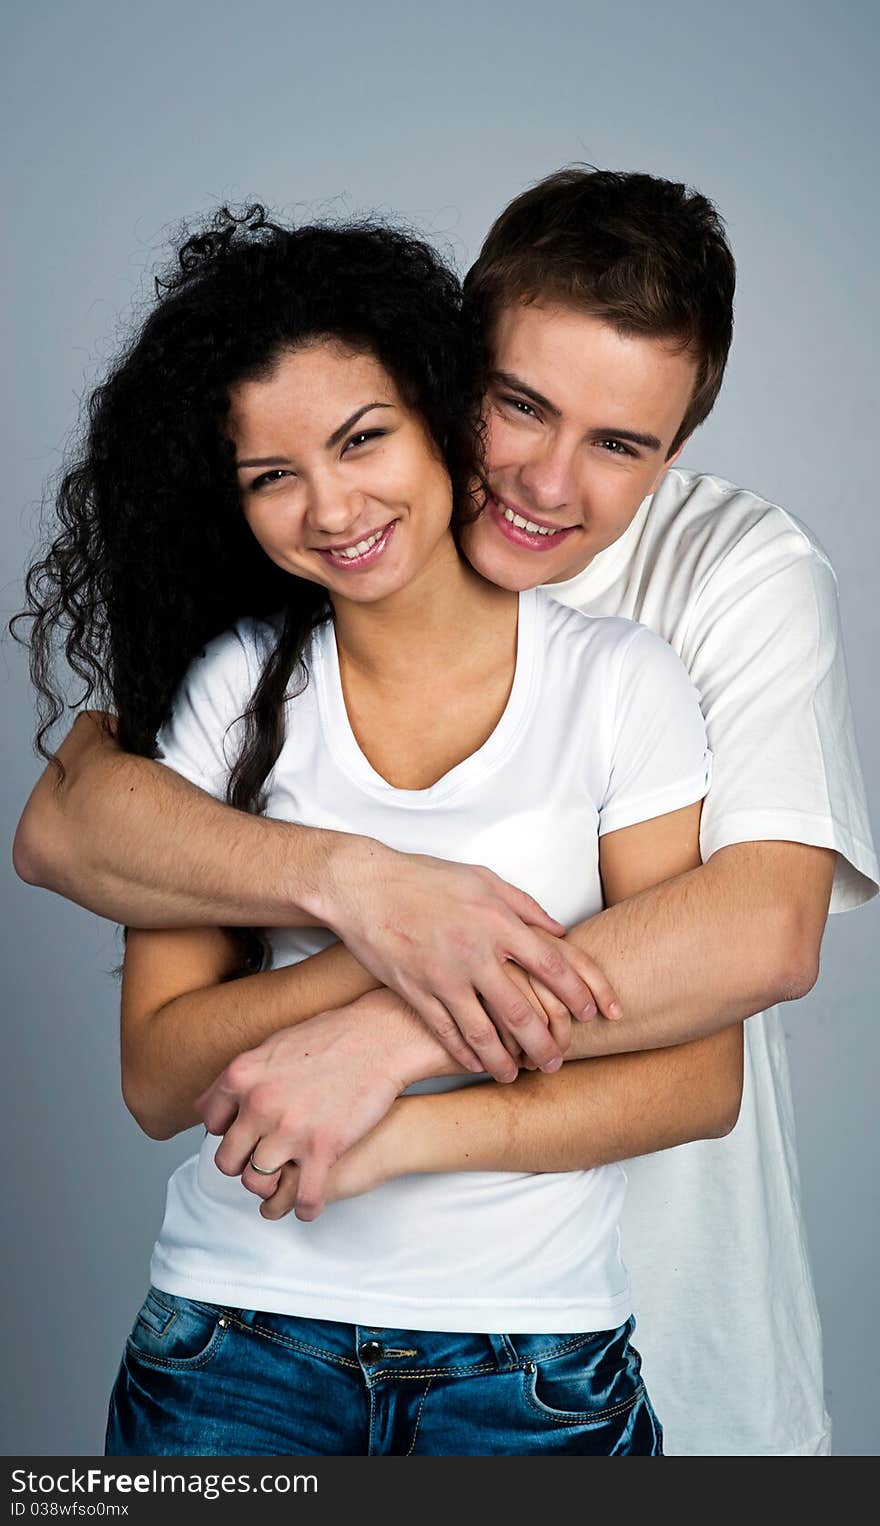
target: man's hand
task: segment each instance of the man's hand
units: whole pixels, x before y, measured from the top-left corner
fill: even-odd
[[[345,852],[330,876],[320,915],[362,964],[411,1006],[447,1051],[461,1065],[474,1072],[486,1071],[499,1081],[511,1081],[517,1074],[509,1051],[519,1052],[542,1070],[558,1069],[563,1054],[559,1043],[511,974],[513,961],[577,1020],[590,1019],[599,1010],[608,1017],[618,1016],[615,993],[596,965],[583,963],[562,939],[565,929],[526,894],[483,867],[458,864],[425,856],[400,854],[368,839],[347,839],[357,844],[357,863]]]
[[[385,1127],[393,1115],[393,1109],[370,1133],[344,1153],[330,1169],[326,1183],[325,1204],[367,1194],[402,1172],[401,1162],[390,1159],[385,1141],[392,1138],[392,1131]],[[271,1195],[260,1204],[260,1216],[270,1221],[276,1221],[288,1215],[298,1205],[300,1168],[292,1161],[284,1165],[277,1177],[277,1186]]]
[[[263,1198],[271,1196],[278,1185],[280,1168],[292,1160],[299,1166],[294,1206],[299,1219],[310,1220],[318,1216],[324,1204],[328,1176],[337,1159],[366,1135],[383,1118],[400,1092],[437,1065],[438,1046],[415,1017],[387,994],[372,993],[346,1008],[320,1015],[296,1027],[280,1030],[254,1049],[237,1057],[195,1103],[210,1133],[225,1135],[214,1158],[223,1174],[241,1176],[244,1187]],[[252,1156],[263,1170],[279,1167],[268,1176],[253,1170]]]

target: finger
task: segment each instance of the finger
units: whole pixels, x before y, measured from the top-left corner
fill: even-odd
[[[453,1059],[465,1069],[472,1073],[483,1073],[485,1068],[478,1054],[471,1048],[462,1035],[459,1025],[447,1007],[435,997],[420,995],[418,1004],[414,998],[407,998],[421,1019]]]
[[[622,1003],[614,988],[600,967],[587,955],[572,945],[566,943],[565,947],[581,979],[589,986],[599,1012],[609,1020],[616,1021],[623,1015]]]
[[[567,1009],[550,990],[534,976],[531,981],[531,985],[547,1016],[550,1032],[564,1054],[566,1053],[571,1041],[571,1017]]]
[[[527,1063],[527,1058],[518,1042],[507,1029],[501,1029],[498,1036],[518,1069]]]
[[[562,1062],[562,1054],[543,1016],[538,1013],[525,995],[504,972],[503,968],[496,965],[492,977],[483,985],[481,993],[489,1012],[499,1031],[506,1028],[514,1037],[526,1056],[530,1057],[543,1070],[551,1072],[558,1070]]]
[[[590,987],[577,972],[575,961],[578,957],[571,948],[561,940],[549,940],[525,929],[523,934],[510,945],[509,954],[531,977],[536,977],[554,993],[576,1020],[584,1020],[595,1016],[597,1005]]]
[[[305,1160],[300,1162],[298,1184],[295,1200],[295,1212],[298,1219],[305,1222],[311,1222],[318,1217],[324,1206],[328,1176],[333,1161],[313,1154]]]
[[[271,1195],[277,1188],[281,1171],[288,1162],[298,1157],[299,1141],[294,1141],[289,1130],[267,1128],[250,1150],[248,1159],[241,1172],[242,1185],[259,1197],[265,1198]],[[259,1167],[272,1171],[272,1175],[266,1175],[254,1168],[254,1160]]]
[[[262,1202],[259,1212],[263,1218],[272,1221],[280,1219],[291,1212],[295,1204],[298,1190],[299,1170],[298,1165],[288,1161],[279,1174],[278,1184],[273,1193]]]
[[[481,1071],[488,1072],[496,1081],[508,1083],[516,1078],[518,1068],[500,1036],[499,1030],[473,991],[464,991],[455,998],[449,998],[451,1014],[471,1049],[478,1055]],[[518,1042],[517,1035],[510,1034],[514,1041]]]
[[[221,1090],[215,1083],[197,1098],[194,1105],[210,1134],[224,1135],[233,1122],[238,1112],[238,1099],[231,1093]]]
[[[541,928],[556,936],[562,937],[567,930],[564,924],[550,916],[530,895],[496,876],[497,889],[500,897],[522,922],[528,925]]]
[[[216,1166],[223,1174],[231,1176],[241,1176],[253,1151],[260,1139],[261,1135],[259,1126],[253,1118],[240,1114],[225,1134],[214,1156]],[[280,1157],[281,1161],[289,1157],[290,1152],[286,1152]]]
[[[250,1158],[241,1175],[242,1184],[247,1190],[264,1199],[270,1198],[278,1188],[284,1165],[282,1164],[270,1175],[265,1175],[255,1169]],[[252,1158],[256,1159],[258,1165],[262,1167],[262,1158],[265,1148],[265,1143],[261,1140],[255,1150],[251,1152]]]

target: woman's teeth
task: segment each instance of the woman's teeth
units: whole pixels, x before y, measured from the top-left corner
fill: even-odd
[[[381,530],[370,537],[350,547],[337,550],[331,550],[331,555],[348,559],[352,559],[364,554],[376,544],[385,531]]]
[[[533,523],[505,507],[502,511],[503,517],[516,527],[531,533],[545,536],[554,534],[559,532],[546,527]]]

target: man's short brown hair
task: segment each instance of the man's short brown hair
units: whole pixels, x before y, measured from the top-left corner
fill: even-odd
[[[720,389],[732,336],[735,265],[719,213],[707,198],[681,184],[640,173],[619,173],[578,166],[557,171],[514,199],[497,218],[464,284],[470,314],[488,339],[499,308],[521,302],[552,299],[601,318],[624,333],[678,341],[696,356],[698,367],[694,393],[669,452],[670,456],[708,415]]]

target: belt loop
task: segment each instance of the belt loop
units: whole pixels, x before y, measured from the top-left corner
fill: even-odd
[[[504,1372],[512,1371],[519,1364],[517,1354],[507,1334],[486,1334],[491,1346],[498,1370]]]

